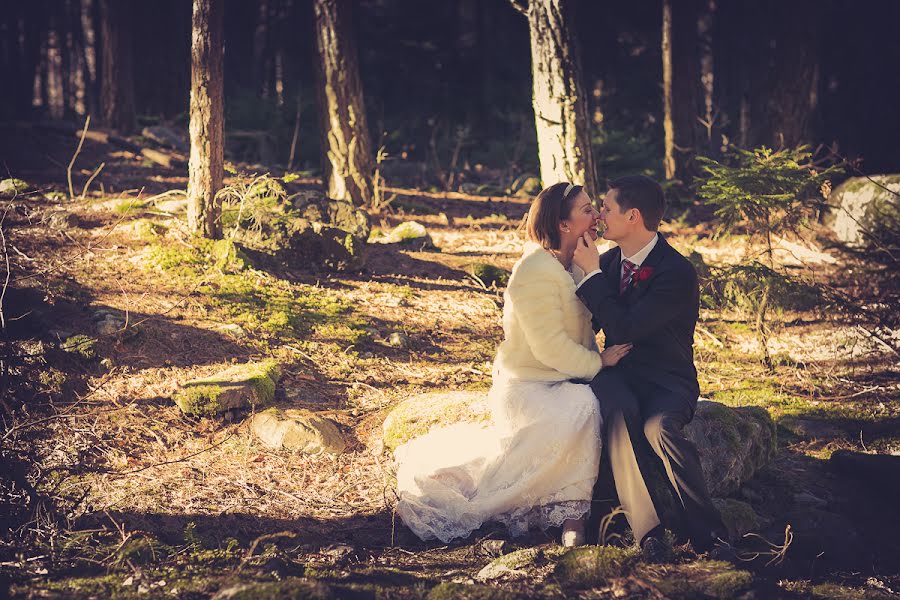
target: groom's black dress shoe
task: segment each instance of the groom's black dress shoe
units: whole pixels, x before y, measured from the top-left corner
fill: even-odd
[[[738,564],[740,561],[736,549],[727,541],[719,539],[709,551],[709,557],[711,560],[715,560],[727,562],[734,564]]]
[[[674,556],[673,550],[671,544],[663,537],[655,535],[648,535],[641,541],[641,553],[645,562],[653,564],[661,564],[671,562]]]

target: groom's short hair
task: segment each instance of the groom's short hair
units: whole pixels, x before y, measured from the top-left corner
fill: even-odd
[[[535,199],[528,213],[526,220],[526,229],[529,239],[542,245],[544,248],[558,250],[561,244],[561,238],[559,230],[560,222],[568,218],[572,210],[574,199],[584,187],[566,182],[562,182],[550,186],[541,191]]]
[[[665,196],[661,187],[654,179],[643,175],[632,175],[621,177],[608,182],[608,188],[618,190],[616,200],[623,212],[634,207],[640,212],[646,229],[652,231],[657,231],[666,208]]]

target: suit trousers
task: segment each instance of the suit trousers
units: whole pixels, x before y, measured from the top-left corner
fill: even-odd
[[[600,403],[605,439],[604,450],[609,459],[600,463],[610,466],[617,494],[637,542],[662,523],[647,483],[647,476],[654,467],[649,450],[656,454],[663,464],[668,480],[683,511],[683,518],[695,545],[706,546],[713,536],[722,534],[724,530],[719,513],[712,503],[704,479],[696,446],[684,437],[683,428],[693,416],[697,400],[687,392],[672,391],[614,367],[600,371],[590,384]]]

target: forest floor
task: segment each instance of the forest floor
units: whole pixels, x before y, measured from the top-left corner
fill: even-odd
[[[40,479],[36,491],[54,507],[6,536],[0,549],[0,595],[7,584],[12,597],[240,597],[241,586],[246,597],[575,597],[588,598],[641,597],[889,598],[900,593],[900,536],[896,526],[896,488],[838,475],[828,460],[836,449],[900,455],[900,388],[896,356],[841,314],[817,309],[779,312],[769,345],[778,368],[770,373],[761,363],[761,348],[744,314],[704,308],[694,343],[703,396],[729,405],[764,405],[779,425],[778,457],[733,496],[751,505],[759,517],[758,535],[783,545],[788,523],[795,537],[782,556],[751,557],[752,541],[737,571],[679,546],[673,564],[658,566],[636,564],[605,580],[576,583],[561,576],[556,530],[509,540],[503,530],[488,525],[466,540],[449,544],[419,542],[395,517],[391,456],[379,451],[380,426],[391,406],[422,391],[489,388],[491,360],[501,337],[502,288],[486,287],[466,273],[470,264],[483,261],[510,269],[521,253],[527,199],[436,194],[400,188],[390,210],[371,219],[383,231],[411,218],[427,226],[437,250],[372,244],[365,270],[355,273],[315,272],[302,265],[226,274],[201,261],[183,231],[184,216],[155,209],[145,199],[187,185],[184,177],[129,154],[86,144],[75,169],[76,199],[67,199],[66,168],[77,140],[7,132],[0,157],[17,153],[9,172],[40,190],[13,198],[3,226],[15,266],[4,313],[23,317],[9,323],[10,342],[22,358],[10,384],[24,404],[4,427],[4,461]],[[317,410],[337,422],[350,444],[343,454],[307,456],[268,449],[252,436],[246,420],[230,423],[185,418],[170,399],[179,384],[230,365],[273,356],[284,366],[275,404]],[[784,244],[783,261],[802,253],[809,275],[869,302],[865,261],[828,243],[824,231]],[[662,230],[682,253],[699,252],[710,265],[736,261],[751,247],[746,236],[717,236],[709,224],[691,222],[691,212]],[[517,549],[537,550],[487,582],[477,574],[498,555]],[[61,351],[58,341],[76,333],[97,339],[83,355]],[[97,321],[104,314],[125,315],[125,331],[98,336]],[[81,200],[80,187],[101,162],[107,165]],[[409,336],[408,348],[388,344],[392,332]],[[290,185],[311,188],[315,182],[299,180]],[[14,506],[2,514],[21,519]],[[693,587],[675,582],[705,580]]]

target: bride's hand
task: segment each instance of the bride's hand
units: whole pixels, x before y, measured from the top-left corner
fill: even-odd
[[[623,357],[627,355],[630,350],[633,346],[633,344],[629,343],[625,344],[614,345],[607,348],[600,353],[603,367],[615,366]]]

